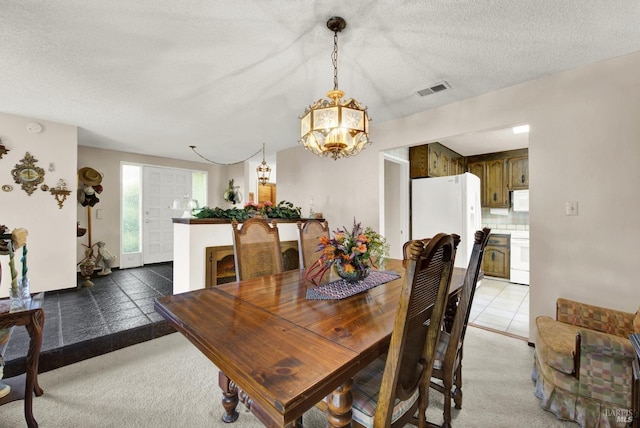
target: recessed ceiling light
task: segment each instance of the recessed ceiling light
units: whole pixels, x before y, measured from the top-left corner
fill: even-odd
[[[529,125],[523,125],[521,126],[517,126],[512,128],[514,134],[528,133],[529,131]]]

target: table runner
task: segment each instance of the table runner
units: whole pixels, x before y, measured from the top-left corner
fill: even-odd
[[[346,281],[341,279],[316,287],[306,290],[306,300],[338,300],[346,298],[399,278],[401,275],[393,271],[372,271],[364,280],[352,283]]]

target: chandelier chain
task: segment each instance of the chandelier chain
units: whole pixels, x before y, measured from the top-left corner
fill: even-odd
[[[338,90],[338,33],[336,30],[334,33],[334,49],[331,56],[334,69],[334,90]]]
[[[264,142],[263,144],[263,148],[251,155],[247,158],[246,159],[231,163],[222,163],[211,160],[207,158],[201,154],[196,150],[196,146],[191,145],[189,146],[196,155],[197,155],[204,160],[208,162],[216,165],[225,166],[231,166],[243,163],[249,160],[257,155],[262,151],[263,155],[263,162],[264,160]]]

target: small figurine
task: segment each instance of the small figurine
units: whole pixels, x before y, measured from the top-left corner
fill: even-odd
[[[100,241],[95,244],[98,246],[96,261],[95,263],[96,267],[102,266],[102,270],[97,275],[102,276],[108,275],[112,273],[111,268],[113,262],[116,258],[116,256],[112,255],[106,247],[104,241]]]

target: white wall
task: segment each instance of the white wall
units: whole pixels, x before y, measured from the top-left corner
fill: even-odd
[[[560,296],[632,312],[640,305],[635,266],[638,258],[640,195],[637,187],[640,182],[640,86],[640,52],[551,76],[371,127],[373,144],[356,157],[336,161],[318,158],[298,147],[278,153],[279,197],[295,201],[306,200],[306,193],[312,193],[331,224],[347,222],[355,215],[366,224],[378,225],[379,171],[378,152],[400,146],[410,146],[476,131],[505,128],[516,124],[529,123],[531,128],[529,140],[531,280],[530,297],[530,328],[532,334],[535,317],[541,314],[555,316],[555,299]],[[579,216],[571,217],[564,216],[564,203],[570,200],[579,202]]]
[[[98,195],[100,201],[91,209],[92,221],[92,243],[104,241],[113,254],[119,254],[120,250],[120,168],[121,162],[205,171],[208,172],[208,206],[214,206],[222,200],[223,192],[227,185],[225,168],[206,163],[185,161],[116,151],[99,149],[91,147],[78,146],[77,168],[90,167],[95,169],[103,174],[103,192]],[[87,209],[75,201],[75,194],[72,199],[72,206],[82,227],[87,227]],[[83,244],[87,245],[88,238],[86,234],[83,238],[78,238],[77,249],[75,245],[73,253],[78,262],[84,257]],[[98,210],[101,210],[101,218],[97,218]],[[119,258],[114,265],[119,266]]]
[[[36,292],[76,287],[76,198],[74,190],[76,183],[77,127],[43,120],[0,113],[0,138],[4,146],[10,151],[0,159],[0,185],[12,185],[14,190],[8,192],[0,191],[0,224],[6,225],[10,230],[17,228],[26,228],[29,233],[27,243],[28,253],[27,258],[28,276],[31,280],[31,291]],[[45,170],[44,183],[50,187],[55,187],[61,178],[65,181],[72,192],[60,210],[52,193],[38,189],[29,196],[13,179],[11,172],[17,164],[21,164],[27,151],[39,161],[35,164]],[[2,281],[0,285],[0,297],[7,297],[12,277],[8,268],[8,256],[0,256],[2,267]],[[26,124],[33,121],[38,122],[43,128],[40,133],[29,133],[26,129]],[[54,171],[49,171],[50,163],[53,163]],[[16,260],[19,273],[21,264]],[[19,250],[18,257],[23,253]]]

